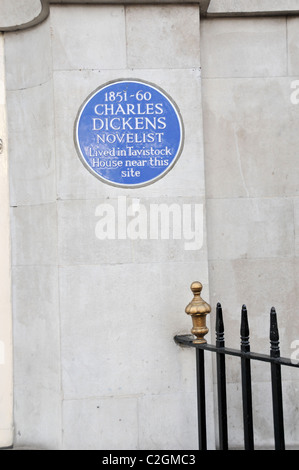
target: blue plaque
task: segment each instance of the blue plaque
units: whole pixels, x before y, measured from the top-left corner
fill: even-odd
[[[163,90],[152,84],[143,81],[132,79],[125,79],[111,82],[100,87],[89,96],[80,109],[75,124],[75,143],[80,159],[88,170],[95,176],[104,182],[119,187],[138,187],[150,184],[164,176],[174,165],[179,157],[183,147],[184,133],[182,120],[178,109],[174,102]]]

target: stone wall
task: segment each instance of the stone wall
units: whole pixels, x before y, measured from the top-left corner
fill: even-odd
[[[0,439],[2,446],[7,446],[11,445],[13,436],[12,409],[13,405],[12,396],[13,392],[12,369],[12,317],[11,294],[11,270],[10,247],[10,228],[9,207],[8,156],[7,133],[6,93],[4,59],[4,39],[2,34],[0,34],[0,127],[1,131],[0,142],[0,225],[1,229],[0,234],[0,291],[1,305],[0,328],[1,333],[0,340],[0,385],[1,389],[0,398]]]
[[[215,304],[219,301],[223,304],[227,346],[239,347],[240,306],[248,306],[252,350],[268,353],[269,309],[276,306],[280,331],[282,355],[290,357],[297,333],[296,315],[298,276],[298,91],[298,17],[215,18],[220,15],[282,14],[282,2],[258,2],[237,2],[215,0],[199,2],[208,8],[208,19],[200,18],[199,4],[155,5],[102,5],[98,2],[42,1],[42,17],[24,16],[25,31],[13,31],[9,16],[0,42],[6,61],[0,72],[2,94],[6,77],[6,96],[0,108],[7,111],[8,139],[3,131],[5,148],[9,156],[14,376],[14,446],[55,449],[196,449],[197,441],[194,352],[180,348],[172,342],[174,334],[190,332],[191,322],[183,311],[191,298],[190,285],[195,279],[204,283],[203,298],[212,304],[208,340],[214,341]],[[130,78],[148,81],[163,89],[176,102],[184,121],[185,139],[183,151],[175,166],[161,179],[146,187],[121,189],[99,181],[80,163],[74,143],[74,125],[79,108],[92,91],[111,81]],[[101,240],[97,237],[98,208],[105,204],[130,219],[130,210],[141,207],[148,214],[152,206],[203,208],[201,223],[203,241],[197,249],[187,249],[185,237],[125,237]],[[252,368],[256,447],[273,447],[271,404],[270,371],[258,363]],[[229,446],[242,447],[242,424],[239,361],[228,358]],[[286,442],[298,447],[299,433],[295,408],[298,387],[297,370],[284,371],[285,418]],[[207,356],[209,447],[215,447],[213,365]],[[7,232],[0,232],[8,242],[8,173],[3,178],[6,201],[0,208],[0,218],[4,214]],[[9,355],[11,308],[8,300],[5,330]],[[11,409],[1,400],[0,413],[6,409],[7,427],[11,435]],[[9,301],[9,258],[4,281],[0,280]],[[295,13],[295,1],[289,1],[286,13]],[[11,364],[8,360],[5,379],[11,376]],[[11,389],[7,387],[8,404],[12,404]],[[38,2],[32,1],[34,12]]]
[[[26,445],[56,447],[60,445],[61,411],[61,398],[59,284],[57,238],[57,210],[55,140],[54,96],[50,28],[48,22],[24,32],[5,34],[7,90],[7,102],[10,156],[10,192],[11,208],[13,315],[14,337],[14,401],[15,445],[20,446]]]
[[[276,307],[280,331],[282,355],[289,358],[293,352],[292,345],[298,336],[298,324],[296,310],[298,302],[298,150],[299,143],[298,130],[299,108],[290,97],[294,94],[293,82],[298,78],[298,18],[262,18],[208,19],[201,23],[203,106],[206,180],[210,298],[214,309],[217,301],[222,302],[226,327],[227,346],[239,347],[239,329],[241,306],[245,303],[248,309],[251,334],[251,347],[253,351],[268,353],[269,313],[272,306]],[[272,430],[271,401],[261,397],[270,396],[269,369],[255,363],[253,371],[254,417],[257,430],[256,445],[272,445]],[[298,388],[298,374],[296,370],[284,372],[285,413],[287,441],[292,445],[298,442],[298,428],[294,405]],[[233,430],[241,426],[239,378],[239,363],[233,360],[229,375],[230,419],[232,423],[231,439],[234,444],[242,445],[242,436]]]
[[[153,204],[204,207],[205,196],[200,76],[199,6],[122,6],[79,5],[75,6],[51,6],[50,17],[39,26],[22,32],[6,33],[6,59],[9,125],[13,262],[14,329],[15,441],[16,446],[31,445],[49,448],[152,449],[191,449],[197,446],[194,357],[193,351],[183,351],[174,344],[173,335],[191,330],[191,322],[183,311],[191,298],[190,283],[197,278],[208,287],[206,238],[197,250],[186,249],[184,239],[129,239],[100,240],[96,237],[97,207],[107,202],[118,211],[120,202],[128,208],[137,199],[147,212]],[[183,151],[176,165],[164,178],[144,188],[124,189],[104,184],[89,173],[78,158],[73,139],[74,124],[79,108],[90,93],[103,84],[119,78],[144,79],[165,90],[177,104],[184,122],[185,142]],[[204,291],[208,301],[208,288]]]

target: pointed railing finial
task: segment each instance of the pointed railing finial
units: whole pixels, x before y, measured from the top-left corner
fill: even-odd
[[[241,325],[240,329],[241,345],[241,350],[244,352],[249,352],[250,350],[249,328],[248,319],[247,309],[246,305],[242,305],[241,318]]]
[[[279,336],[277,317],[276,311],[274,307],[271,308],[270,317],[270,355],[273,357],[280,357]]]
[[[203,287],[201,283],[196,281],[191,284],[191,291],[193,292],[194,296],[191,302],[186,306],[185,312],[192,317],[193,327],[191,333],[197,337],[193,342],[199,344],[207,342],[204,337],[208,332],[209,330],[206,325],[206,314],[210,313],[211,309],[210,305],[204,301],[201,297],[201,292]]]
[[[216,335],[216,346],[219,347],[224,347],[225,345],[224,332],[224,324],[223,320],[222,307],[220,303],[218,301],[216,308],[216,325],[215,329]]]

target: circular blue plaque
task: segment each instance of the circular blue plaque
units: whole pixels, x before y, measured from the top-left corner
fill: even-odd
[[[80,159],[88,170],[95,176],[104,182],[118,187],[138,187],[150,184],[164,176],[174,165],[179,157],[183,147],[184,135],[183,123],[178,109],[174,102],[163,90],[152,84],[143,81],[132,79],[125,79],[111,82],[100,87],[89,96],[80,108],[75,125],[75,143]]]

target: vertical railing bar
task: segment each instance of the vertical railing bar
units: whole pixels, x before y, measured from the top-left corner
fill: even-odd
[[[273,415],[274,430],[275,450],[285,450],[284,426],[283,411],[282,386],[281,373],[281,365],[276,363],[271,363],[271,377],[272,393]],[[279,336],[276,311],[273,306],[270,313],[270,353],[271,357],[280,357]]]
[[[225,355],[220,353],[216,352],[217,381],[218,409],[219,438],[219,445],[221,450],[228,450],[228,442],[227,419],[227,407],[226,384],[226,376]],[[225,347],[224,330],[224,325],[223,321],[222,308],[220,303],[217,303],[216,312],[216,347],[221,348]]]
[[[252,405],[252,398],[251,375],[251,368],[250,359],[242,356],[241,361],[242,389],[243,413],[244,436],[244,440],[245,450],[254,450],[254,437],[253,428]],[[240,333],[241,337],[241,351],[247,353],[245,352],[250,352],[249,329],[247,311],[246,305],[243,305],[242,308]]]
[[[198,423],[198,438],[199,450],[207,450],[206,425],[206,410],[205,387],[205,378],[204,355],[204,350],[196,347],[196,359],[197,381],[197,401]]]

